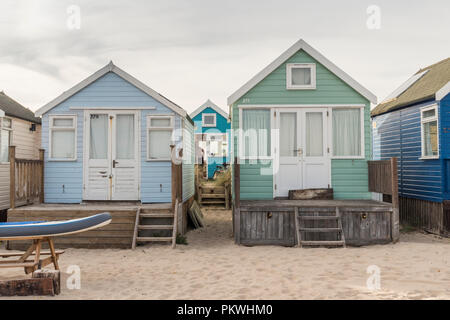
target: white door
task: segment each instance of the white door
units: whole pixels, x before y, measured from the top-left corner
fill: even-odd
[[[329,168],[330,160],[327,151],[327,111],[323,108],[301,108],[293,109],[278,109],[276,112],[276,125],[279,130],[278,139],[278,172],[275,173],[276,192],[275,193],[277,197],[287,197],[289,190],[316,188],[327,188],[329,184]]]
[[[84,184],[84,200],[139,200],[139,187],[138,128],[138,113],[134,112],[118,111],[107,111],[103,112],[87,111],[86,114],[85,135]]]

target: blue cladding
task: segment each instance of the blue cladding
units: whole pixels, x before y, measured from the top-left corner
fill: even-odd
[[[171,110],[114,73],[108,73],[63,102],[42,116],[42,145],[45,150],[45,203],[81,203],[83,195],[83,135],[84,119],[82,110],[71,110],[70,107],[130,107],[146,107],[151,106],[157,108],[153,110],[142,110],[140,120],[141,132],[140,141],[141,157],[140,162],[141,170],[140,197],[142,202],[171,202],[171,161],[151,162],[146,160],[147,148],[147,114],[170,114],[175,116],[175,129],[181,128],[181,117],[177,115]],[[49,115],[55,115],[68,114],[77,116],[77,159],[73,161],[67,161],[61,162],[48,160],[49,144]],[[181,147],[181,133],[179,129],[175,138],[177,147]]]
[[[230,128],[230,124],[227,119],[213,109],[209,107],[208,107],[198,114],[192,119],[194,121],[195,127],[195,133],[220,132],[224,133],[228,131]],[[202,115],[205,114],[216,114],[216,127],[212,128],[213,127],[202,127]]]
[[[447,199],[446,192],[448,189],[447,183],[444,178],[446,170],[447,165],[445,158],[449,157],[448,150],[442,151],[443,142],[449,143],[449,139],[440,133],[440,143],[439,148],[442,159],[437,159],[421,160],[421,137],[420,108],[435,103],[432,101],[402,109],[378,116],[372,118],[375,124],[373,130],[373,156],[375,160],[383,160],[392,157],[398,157],[399,181],[399,194],[404,197],[408,197],[437,202]],[[450,114],[447,112],[443,113],[439,112],[440,125],[442,133],[442,123],[447,123],[450,128]]]

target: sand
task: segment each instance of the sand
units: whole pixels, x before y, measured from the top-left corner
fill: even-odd
[[[313,249],[288,248],[273,246],[249,247],[234,245],[232,237],[230,211],[208,209],[205,213],[207,228],[190,231],[187,235],[188,245],[180,245],[174,250],[167,245],[153,245],[139,246],[135,251],[111,249],[107,250],[69,249],[61,257],[60,262],[62,273],[62,294],[49,299],[450,299],[450,239],[443,239],[436,236],[415,232],[402,235],[400,243],[357,248]],[[66,272],[69,265],[79,265],[81,272],[81,289],[68,289],[66,284],[68,276]],[[380,290],[369,290],[366,284],[368,277],[367,268],[374,264],[380,268]],[[0,269],[0,280],[24,277],[22,269]]]

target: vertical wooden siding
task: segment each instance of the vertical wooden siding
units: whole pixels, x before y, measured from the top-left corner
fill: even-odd
[[[191,122],[184,118],[183,146],[183,162],[182,167],[183,185],[182,194],[183,202],[187,200],[195,194],[195,172],[194,163],[195,159],[194,140],[194,126]]]
[[[146,202],[171,202],[171,188],[170,161],[160,162],[146,162],[147,143],[146,130],[146,116],[151,113],[158,114],[174,114],[174,112],[114,73],[108,73],[57,106],[43,116],[42,133],[42,145],[45,150],[45,202],[52,203],[78,203],[82,201],[83,187],[83,139],[84,119],[82,110],[71,110],[70,107],[127,107],[131,108],[151,106],[157,108],[154,110],[142,110],[141,115],[141,145],[141,201]],[[48,119],[51,114],[73,114],[77,116],[77,159],[73,161],[67,161],[61,162],[48,160],[49,154],[49,142]],[[181,120],[179,116],[175,116],[175,128],[181,128]],[[176,137],[177,144],[181,144],[181,137]]]
[[[26,159],[39,159],[39,150],[41,147],[41,126],[36,123],[36,131],[31,131],[29,130],[32,123],[28,121],[16,118],[12,118],[12,141],[11,145],[16,145],[16,157]],[[2,163],[0,166],[0,210],[6,209],[10,207],[9,195],[10,191],[9,187],[10,181],[10,168],[8,163]]]
[[[316,104],[320,106],[326,104],[364,104],[365,160],[331,160],[331,173],[332,185],[336,199],[370,199],[372,194],[368,192],[367,161],[371,159],[371,145],[370,102],[353,89],[304,51],[300,50],[232,105],[232,125],[233,129],[239,128],[239,116],[238,105],[271,104]],[[264,199],[273,198],[273,185],[268,181],[273,181],[273,176],[262,177],[258,172],[260,164],[241,166],[241,188],[245,187],[241,193],[242,199]],[[286,90],[286,63],[316,63],[316,90]],[[238,155],[238,140],[235,136],[233,145],[235,155]],[[246,182],[242,182],[242,177],[248,177]],[[260,179],[264,179],[264,184],[260,185]]]

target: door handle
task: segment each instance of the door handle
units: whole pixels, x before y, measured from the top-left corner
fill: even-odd
[[[113,160],[113,168],[114,168],[117,166],[115,165],[119,163],[115,160]]]

